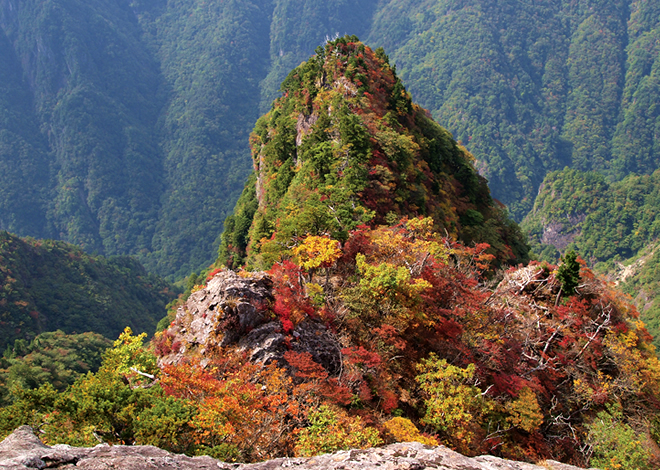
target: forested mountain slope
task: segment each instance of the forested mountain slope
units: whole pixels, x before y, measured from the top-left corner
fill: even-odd
[[[430,216],[435,220],[435,228],[468,244],[488,243],[490,252],[503,264],[526,262],[528,249],[516,224],[511,221],[501,206],[492,200],[486,181],[476,173],[472,155],[454,141],[449,133],[432,120],[424,109],[413,103],[382,49],[374,51],[352,36],[345,36],[316,49],[316,54],[291,72],[282,85],[283,96],[275,101],[270,112],[259,119],[250,140],[255,171],[249,180],[233,214],[227,218],[220,251],[220,263],[235,267],[245,264],[258,269],[267,269],[276,261],[289,254],[305,235],[329,236],[344,243],[354,229],[362,225],[389,224],[404,217]]]
[[[547,171],[568,166],[582,170],[598,170],[617,180],[630,172],[650,173],[658,167],[658,111],[656,106],[658,91],[658,42],[660,5],[652,1],[611,2],[547,0],[528,2],[514,0],[436,1],[397,0],[385,3],[376,16],[368,42],[385,46],[414,97],[477,156],[482,174],[488,178],[494,195],[508,205],[516,217],[522,217],[532,206],[537,189]]]
[[[165,306],[174,297],[168,285],[154,275],[148,274],[142,266],[133,259],[126,257],[107,258],[88,255],[79,248],[63,242],[45,241],[19,238],[0,231],[0,336],[0,351],[17,339],[30,340],[40,333],[61,329],[67,333],[80,333],[93,331],[109,338],[116,338],[128,324],[137,331],[154,332],[156,324],[165,314]]]
[[[250,170],[248,135],[261,111],[266,111],[284,77],[329,37],[356,33],[371,46],[383,46],[411,95],[475,155],[480,172],[489,180],[494,197],[506,203],[518,220],[531,208],[538,187],[547,172],[569,166],[583,170],[598,170],[617,180],[631,172],[650,173],[657,168],[658,6],[650,1],[543,0],[538,2],[467,0],[326,1],[254,0],[248,2],[188,0],[0,0],[0,228],[19,234],[63,239],[103,254],[135,254],[153,271],[179,277],[212,261],[224,218],[230,213]]]
[[[633,296],[645,322],[656,339],[655,344],[660,348],[660,307],[656,298],[660,291],[658,239],[660,235],[660,169],[649,175],[631,175],[618,182],[610,183],[599,173],[568,169],[548,174],[541,187],[533,209],[522,222],[522,228],[527,232],[532,249],[539,258],[552,262],[556,262],[561,254],[573,249],[602,273],[609,273],[613,280],[619,280],[621,289]]]
[[[60,238],[106,254],[137,254],[150,269],[166,274],[185,274],[213,260],[214,242],[222,230],[222,222],[238,197],[249,169],[248,135],[258,115],[263,80],[264,95],[272,97],[286,72],[334,31],[353,30],[362,19],[349,3],[312,5],[301,9],[286,2],[114,1],[49,0],[45,2],[2,0],[0,7],[0,60],[4,61],[0,79],[0,166],[0,227],[22,235]],[[295,45],[287,39],[295,34],[301,41]]]

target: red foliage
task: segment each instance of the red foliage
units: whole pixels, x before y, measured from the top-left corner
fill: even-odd
[[[161,333],[156,335],[152,340],[154,347],[155,354],[160,357],[168,355],[173,351],[177,351],[180,346],[180,342],[175,349],[176,342],[172,341],[175,335],[168,330],[166,330]]]
[[[292,367],[295,371],[294,376],[304,379],[318,379],[322,380],[327,378],[328,374],[322,366],[314,361],[311,354],[307,352],[302,352],[288,351],[284,353],[284,358]]]
[[[373,332],[377,335],[387,344],[391,346],[396,350],[401,351],[406,348],[406,342],[399,335],[396,330],[393,326],[384,323],[381,327],[373,329]]]
[[[500,395],[505,394],[511,397],[517,397],[518,393],[525,385],[525,384],[522,378],[517,376],[504,373],[493,373],[492,380],[494,385],[493,395]]]
[[[285,333],[291,333],[295,326],[306,317],[314,315],[314,309],[306,295],[302,283],[302,273],[299,267],[290,261],[286,260],[280,263],[276,263],[269,272],[274,283],[273,288],[273,293],[275,300],[272,309],[282,323]]]
[[[206,280],[207,282],[211,280],[217,274],[223,270],[221,268],[217,268],[213,270],[207,275]]]
[[[345,406],[350,404],[352,400],[352,394],[349,388],[345,385],[339,382],[339,380],[335,378],[330,378],[327,382],[326,388],[325,386],[322,391],[323,396],[332,402]]]
[[[179,398],[188,399],[199,399],[217,392],[221,387],[221,385],[214,375],[208,371],[196,366],[189,364],[178,364],[176,365],[166,365],[163,369],[163,377],[161,380],[161,385],[166,394]]]
[[[380,408],[386,413],[390,413],[397,408],[398,404],[398,398],[396,394],[388,389],[386,389],[379,392],[382,399],[380,404]]]
[[[342,251],[342,256],[338,261],[338,266],[350,266],[355,264],[355,258],[358,253],[361,253],[367,255],[373,251],[373,247],[371,245],[371,241],[368,235],[369,227],[362,225],[357,227],[357,229],[351,232],[349,239],[345,242]]]
[[[357,348],[351,347],[342,349],[342,353],[346,358],[347,363],[363,367],[369,369],[375,368],[381,365],[382,361],[381,356],[377,353],[368,351],[361,346]]]
[[[363,381],[360,384],[359,390],[359,394],[358,395],[361,401],[368,402],[372,400],[373,396],[369,387],[367,383]]]

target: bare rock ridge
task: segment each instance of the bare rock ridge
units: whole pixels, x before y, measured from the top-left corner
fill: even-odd
[[[416,443],[398,443],[383,447],[364,450],[350,450],[308,458],[284,458],[253,464],[229,464],[207,457],[192,457],[174,454],[152,446],[115,446],[101,445],[91,448],[79,448],[66,445],[45,446],[35,435],[30,427],[22,426],[0,443],[0,470],[11,469],[76,469],[97,470],[113,468],[128,470],[158,469],[199,470],[213,469],[230,470],[272,470],[290,468],[301,470],[341,469],[348,470],[422,470],[427,469],[450,470],[580,470],[576,467],[553,461],[544,461],[542,466],[506,460],[490,456],[468,458],[443,446],[434,447]]]

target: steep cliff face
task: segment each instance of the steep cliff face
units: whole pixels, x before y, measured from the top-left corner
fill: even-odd
[[[310,354],[315,362],[321,364],[326,371],[335,376],[341,371],[341,345],[323,322],[310,318],[297,324],[289,334],[284,330],[281,322],[269,307],[274,303],[273,282],[270,276],[264,272],[240,276],[230,270],[224,270],[213,277],[205,287],[193,293],[184,305],[179,307],[174,321],[166,333],[165,339],[170,346],[162,350],[160,364],[174,364],[182,362],[197,361],[207,365],[223,348],[234,347],[252,363],[267,364],[274,363],[287,366],[284,355],[287,351]]]
[[[426,111],[414,104],[382,50],[374,51],[353,37],[343,37],[318,48],[316,55],[291,72],[282,85],[283,96],[275,101],[270,112],[258,121],[251,138],[255,177],[249,181],[233,216],[227,218],[221,253],[221,260],[235,267],[247,259],[249,264],[265,268],[305,235],[327,234],[339,240],[346,240],[349,232],[361,224],[385,224],[397,221],[404,216],[432,216],[439,229],[468,243],[488,242],[501,262],[526,261],[527,252],[521,236],[502,209],[491,197],[485,180],[476,173],[470,153],[455,142],[450,134],[431,119]]]

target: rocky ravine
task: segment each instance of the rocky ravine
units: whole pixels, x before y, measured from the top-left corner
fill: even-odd
[[[100,470],[112,469],[135,470],[153,469],[202,470],[218,469],[225,470],[272,470],[288,468],[303,470],[339,469],[348,470],[365,470],[369,469],[388,470],[420,470],[427,469],[450,470],[580,470],[573,466],[551,461],[542,462],[541,466],[505,460],[490,456],[468,458],[443,446],[433,447],[415,443],[398,443],[383,447],[364,450],[350,450],[308,458],[284,458],[253,464],[229,464],[206,457],[191,457],[173,454],[152,446],[117,446],[99,445],[93,448],[79,448],[66,445],[46,446],[35,435],[30,427],[22,426],[0,443],[0,470],[13,469],[42,469],[46,468]]]

